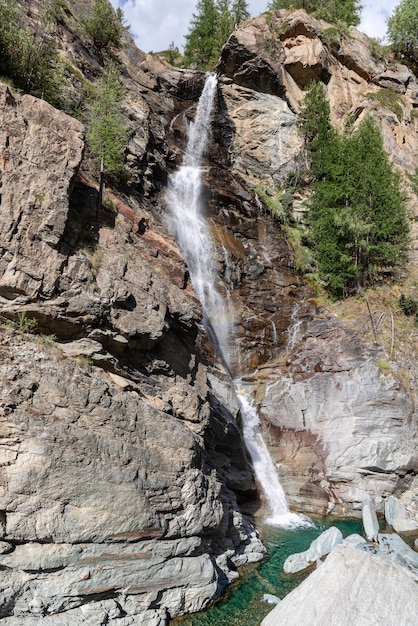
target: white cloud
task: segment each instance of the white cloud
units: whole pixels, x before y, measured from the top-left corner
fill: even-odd
[[[365,4],[361,17],[361,22],[359,29],[370,37],[384,39],[387,27],[386,23],[388,18],[392,15],[394,8],[399,4],[399,0],[392,0],[378,1],[368,0]]]
[[[196,8],[197,0],[110,0],[115,8],[119,6],[123,9],[126,20],[131,26],[131,31],[135,38],[138,47],[145,51],[159,51],[168,48],[172,41],[182,50],[185,43],[184,37],[188,31],[192,15]],[[362,20],[359,29],[371,37],[384,38],[386,31],[386,20],[393,12],[394,7],[398,4],[400,0],[364,0],[364,8],[361,16]],[[250,12],[253,16],[258,15],[267,9],[268,0],[247,0]]]

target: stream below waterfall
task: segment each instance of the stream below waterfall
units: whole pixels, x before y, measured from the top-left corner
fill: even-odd
[[[222,599],[207,609],[198,613],[174,620],[173,624],[181,626],[259,626],[263,618],[273,609],[273,605],[267,603],[261,600],[264,594],[272,594],[281,599],[295,588],[310,573],[311,569],[304,573],[289,575],[283,573],[283,563],[289,555],[307,549],[312,541],[322,532],[331,526],[337,526],[345,537],[353,533],[362,533],[362,520],[327,518],[317,519],[312,527],[293,529],[286,529],[270,526],[266,526],[260,529],[262,539],[267,551],[267,555],[261,563],[240,569],[240,578],[228,587]]]

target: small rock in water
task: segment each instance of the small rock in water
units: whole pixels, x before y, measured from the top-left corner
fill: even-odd
[[[338,544],[342,542],[343,536],[340,530],[336,527],[331,527],[322,533],[314,540],[306,551],[290,555],[286,560],[283,567],[284,573],[296,573],[305,569],[316,562],[318,566],[321,557],[327,554]]]
[[[341,532],[338,528],[333,526],[322,533],[311,544],[306,553],[306,559],[310,562],[316,561],[327,554],[338,544],[342,542],[343,536]]]
[[[373,503],[369,495],[364,498],[362,505],[362,514],[363,526],[364,530],[367,540],[373,542],[377,542],[378,538],[379,528],[377,517]]]
[[[280,598],[279,598],[276,596],[275,595],[266,593],[262,596],[261,601],[269,604],[276,605],[280,603],[281,602]]]

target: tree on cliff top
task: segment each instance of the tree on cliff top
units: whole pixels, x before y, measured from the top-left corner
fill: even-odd
[[[198,0],[196,7],[196,13],[193,14],[188,34],[185,36],[186,42],[184,53],[184,61],[186,66],[193,66],[199,69],[205,69],[209,66],[214,54],[214,33],[217,27],[218,19],[218,14],[214,0]]]
[[[417,0],[402,0],[397,7],[396,5],[393,15],[387,20],[388,30],[388,37],[393,48],[416,66],[418,65],[418,4]]]
[[[357,26],[360,22],[360,15],[362,7],[359,0],[271,0],[268,5],[268,10],[291,9],[302,9],[319,19],[323,19],[332,23],[340,21],[344,22],[348,25]]]
[[[184,54],[184,62],[185,66],[201,69],[213,69],[220,55],[221,49],[234,29],[240,22],[249,17],[248,6],[246,0],[233,0],[232,5],[230,0],[197,0],[196,11],[193,15],[186,39]]]
[[[250,14],[246,0],[234,0],[232,4],[231,10],[234,20],[235,25],[239,24],[250,17]]]

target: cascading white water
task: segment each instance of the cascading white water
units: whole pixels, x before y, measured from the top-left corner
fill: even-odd
[[[221,284],[216,261],[216,253],[208,225],[203,214],[202,183],[202,160],[210,139],[210,124],[214,106],[217,87],[217,79],[215,75],[208,75],[197,109],[194,122],[189,125],[188,142],[182,165],[170,179],[167,200],[169,210],[168,225],[176,240],[188,266],[192,283],[200,299],[205,317],[205,326],[227,368],[231,371],[232,304],[227,287]],[[243,422],[243,433],[245,442],[253,463],[254,469],[271,511],[267,523],[282,526],[302,526],[307,524],[307,518],[290,512],[272,459],[262,437],[256,409],[237,381],[237,395],[240,403]],[[239,363],[239,354],[234,360]]]
[[[261,427],[256,408],[251,398],[251,386],[245,387],[236,380],[236,391],[241,409],[243,428],[243,434],[247,449],[251,458],[255,473],[265,496],[270,510],[270,516],[264,521],[268,524],[284,527],[292,527],[311,526],[312,522],[305,516],[290,512],[283,489],[278,478],[277,471],[261,432]]]
[[[217,75],[209,75],[199,101],[194,122],[189,125],[188,142],[182,165],[170,180],[167,199],[169,208],[169,227],[181,250],[189,269],[192,284],[201,302],[205,318],[205,326],[227,368],[231,370],[229,345],[231,334],[231,317],[226,298],[222,298],[216,261],[216,256],[209,229],[202,211],[202,160],[210,139],[210,123],[215,101],[217,86]]]

